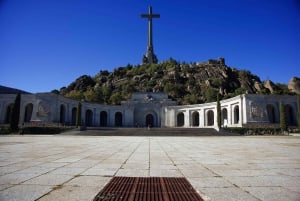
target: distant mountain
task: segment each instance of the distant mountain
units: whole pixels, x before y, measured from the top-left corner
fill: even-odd
[[[22,90],[8,87],[0,85],[0,94],[15,94],[19,93],[24,94],[29,94],[31,93]]]
[[[156,64],[146,64],[133,66],[129,64],[124,67],[119,67],[111,72],[101,70],[98,74],[93,77],[85,75],[79,77],[67,87],[63,87],[59,90],[53,90],[52,92],[74,99],[105,104],[120,104],[122,100],[128,99],[133,92],[164,92],[168,93],[169,97],[177,100],[179,104],[194,104],[215,101],[218,95],[223,99],[232,97],[242,93],[257,94],[295,94],[296,92],[288,89],[288,85],[277,83],[275,84],[269,80],[262,82],[259,77],[246,70],[239,70],[235,68],[227,66],[223,57],[216,60],[211,59],[206,62],[191,63],[179,62],[171,58],[169,60]]]

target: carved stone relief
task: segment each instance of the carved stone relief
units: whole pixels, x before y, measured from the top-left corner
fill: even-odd
[[[39,117],[48,117],[50,108],[49,104],[46,103],[41,101],[38,106],[38,110],[37,115]]]
[[[265,112],[264,105],[256,102],[251,102],[250,105],[250,115],[251,119],[256,120],[260,120],[266,118],[266,114]]]

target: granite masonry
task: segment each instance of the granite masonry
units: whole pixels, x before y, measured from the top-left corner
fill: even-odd
[[[154,127],[213,128],[217,128],[217,102],[212,102],[203,104],[185,105],[178,105],[176,101],[169,99],[167,93],[156,93],[140,92],[138,93],[133,93],[131,99],[122,102],[121,105],[106,105],[81,101],[82,106],[81,113],[82,124],[91,127]],[[297,96],[244,94],[232,98],[220,101],[221,107],[221,118],[223,126],[232,127],[241,127],[248,124],[257,123],[271,124],[275,123],[279,123],[279,103],[282,102],[285,106],[288,125],[297,125]],[[78,101],[66,98],[57,94],[45,93],[39,93],[35,94],[21,94],[20,124],[24,123],[39,124],[51,124],[55,123],[69,125],[75,125]],[[9,118],[16,94],[0,94],[0,124],[4,124],[9,122]]]

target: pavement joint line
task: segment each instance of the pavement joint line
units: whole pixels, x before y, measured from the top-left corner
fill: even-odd
[[[148,140],[148,174],[146,175],[150,176],[150,172],[151,162],[151,139],[152,139],[149,135]]]
[[[126,160],[122,163],[121,167],[123,167],[123,165],[127,163],[127,162],[130,158],[136,151],[141,145],[143,143],[141,140],[141,142],[136,145],[136,146],[129,155]]]
[[[101,160],[92,167],[89,168],[84,171],[86,171],[93,168],[94,167],[100,164],[104,161],[111,157],[117,153],[123,150],[124,148],[125,150],[125,147],[129,146],[127,144],[125,145],[119,149],[108,156]],[[114,176],[116,174],[115,172]],[[106,176],[105,174],[104,176]]]
[[[22,138],[25,144],[17,145],[13,144],[14,140],[10,136],[1,138],[0,153],[4,153],[0,158],[1,166],[5,167],[2,173],[5,179],[1,187],[0,196],[16,191],[16,196],[24,194],[21,189],[34,189],[38,185],[37,189],[46,189],[33,199],[41,196],[43,200],[63,196],[66,192],[66,200],[69,194],[76,195],[76,191],[69,191],[77,188],[81,189],[80,194],[90,195],[94,193],[91,187],[85,188],[83,183],[91,178],[97,181],[105,181],[104,176],[88,175],[89,177],[79,174],[102,163],[105,167],[118,167],[113,171],[118,171],[125,158],[129,165],[125,167],[126,173],[135,174],[134,170],[142,165],[137,167],[133,164],[144,164],[146,176],[146,168],[148,162],[149,176],[151,167],[172,170],[169,175],[184,173],[191,175],[188,179],[194,181],[193,185],[197,191],[215,200],[220,200],[222,196],[220,192],[225,193],[223,197],[227,201],[240,198],[244,200],[265,200],[264,196],[271,196],[273,200],[298,200],[300,196],[300,192],[298,188],[300,184],[300,173],[299,169],[300,161],[298,153],[300,149],[300,139],[281,137],[262,138],[258,137],[248,138],[235,137],[223,138],[184,138],[146,137],[140,138],[132,137],[124,138],[120,137],[116,138],[112,137],[102,138],[97,137],[73,139],[69,137],[70,143],[65,150],[63,140],[57,140],[57,136],[44,136],[28,138]],[[57,182],[51,179],[50,183],[46,182],[49,176],[30,182],[25,183],[30,176],[30,180],[56,170],[63,167],[61,171],[53,173],[58,177]],[[78,161],[54,164],[56,154],[66,157],[66,161],[78,158]],[[23,179],[15,179],[18,175],[17,171],[21,174],[32,173],[28,176],[22,175]],[[21,164],[10,171],[9,167],[13,166],[10,162]],[[59,174],[69,174],[64,179],[59,179]],[[67,165],[71,165],[70,167],[72,172],[68,172]],[[77,175],[84,177],[75,181]],[[245,153],[252,154],[250,158],[246,157]],[[64,151],[55,147],[60,146]],[[26,163],[22,164],[22,157]],[[52,166],[46,168],[47,163]],[[57,187],[64,187],[57,191]],[[202,183],[201,178],[206,178]],[[84,191],[90,188],[92,191]],[[78,182],[82,184],[76,186]],[[79,161],[82,163],[74,164]],[[64,183],[59,185],[60,181]],[[44,139],[47,139],[45,144]]]
[[[58,189],[56,188],[55,187],[59,187],[63,188],[64,184],[68,183],[69,182],[75,178],[79,176],[77,175],[76,175],[70,179],[59,185],[55,185],[57,186],[53,187],[52,190],[38,198],[37,200],[38,200],[46,196],[51,194],[51,192],[53,192]],[[124,147],[120,148],[120,150],[118,150],[110,155],[111,156],[106,157],[108,158],[117,153],[125,147],[125,144]],[[50,171],[48,172],[43,174],[36,177],[32,178],[20,183],[21,184],[27,181],[38,177],[46,174],[50,172],[52,172]],[[79,175],[88,170],[89,169],[91,168],[88,168],[86,169],[79,174]],[[98,164],[104,161],[106,159],[104,159],[98,163],[96,164]],[[53,170],[52,171],[56,170],[57,169],[62,168],[60,167],[57,168]],[[72,163],[71,161],[70,165]],[[115,172],[114,176],[116,174]],[[87,158],[89,157],[84,157]],[[63,166],[64,167],[67,165]],[[64,156],[63,158],[65,158]]]
[[[174,161],[169,155],[166,151],[161,145],[162,144],[158,142],[158,143],[160,147],[164,152],[165,154],[168,158],[168,159],[174,164],[172,165],[177,167],[176,171],[177,169],[180,173],[182,177],[186,177],[185,176],[180,169],[176,166]]]
[[[247,193],[251,196],[258,200],[259,201],[260,201],[262,200],[253,195],[249,192],[245,191],[238,186],[239,185],[234,184],[224,177],[220,175],[214,171],[210,169],[206,166],[204,166],[201,164],[199,164],[209,171],[214,174],[218,177],[223,179],[231,184],[237,188]],[[160,146],[164,151],[168,157],[172,162],[174,164],[175,164],[173,160],[171,158],[161,146],[160,142],[159,144]],[[183,176],[184,178],[185,176],[179,168],[178,170]],[[171,145],[169,146],[173,147],[175,150],[180,151],[177,148]],[[197,162],[195,163],[199,163],[196,161],[191,157],[189,157],[191,160]],[[200,190],[199,194],[203,194]],[[206,196],[209,199],[207,200],[211,199],[210,197]],[[220,153],[219,155],[221,155]],[[186,157],[188,157],[187,155]]]

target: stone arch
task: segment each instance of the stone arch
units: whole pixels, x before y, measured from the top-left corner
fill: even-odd
[[[100,114],[100,126],[103,127],[107,127],[107,118],[108,116],[106,111],[101,111]]]
[[[25,122],[30,122],[32,115],[33,109],[33,105],[34,104],[30,103],[25,106],[24,123]]]
[[[77,108],[78,107],[73,107],[72,110],[72,119],[71,124],[74,125],[76,124]]]
[[[123,116],[121,112],[116,112],[115,115],[115,126],[118,127],[122,127],[123,123],[122,124],[123,120]]]
[[[8,105],[7,105],[6,109],[6,113],[5,122],[6,124],[10,123],[10,117],[12,113],[13,105],[15,104],[12,103]]]
[[[93,125],[93,114],[92,110],[88,109],[86,110],[85,119],[85,125],[89,127]]]
[[[183,127],[184,126],[185,116],[184,118],[184,114],[185,113],[181,112],[177,114],[177,126],[179,127]]]
[[[226,108],[223,108],[221,111],[221,124],[225,126],[228,124],[228,112]]]
[[[65,123],[66,117],[66,108],[64,104],[61,104],[60,107],[60,121],[58,122],[62,123]]]
[[[234,108],[234,124],[238,124],[239,122],[239,107],[237,104]]]
[[[199,121],[200,117],[199,119],[199,113],[200,112],[196,111],[192,113],[192,126],[199,126],[200,125]]]
[[[285,107],[285,111],[286,121],[287,125],[296,125],[294,114],[293,108],[290,104],[286,104]]]
[[[155,124],[154,120],[155,120],[153,115],[151,114],[147,114],[145,118],[145,125],[149,127],[153,127]]]
[[[276,120],[275,109],[274,105],[270,104],[266,104],[268,105],[266,106],[268,119],[270,123],[276,123]]]
[[[214,124],[214,114],[213,110],[209,110],[207,113],[207,126],[213,126]]]

